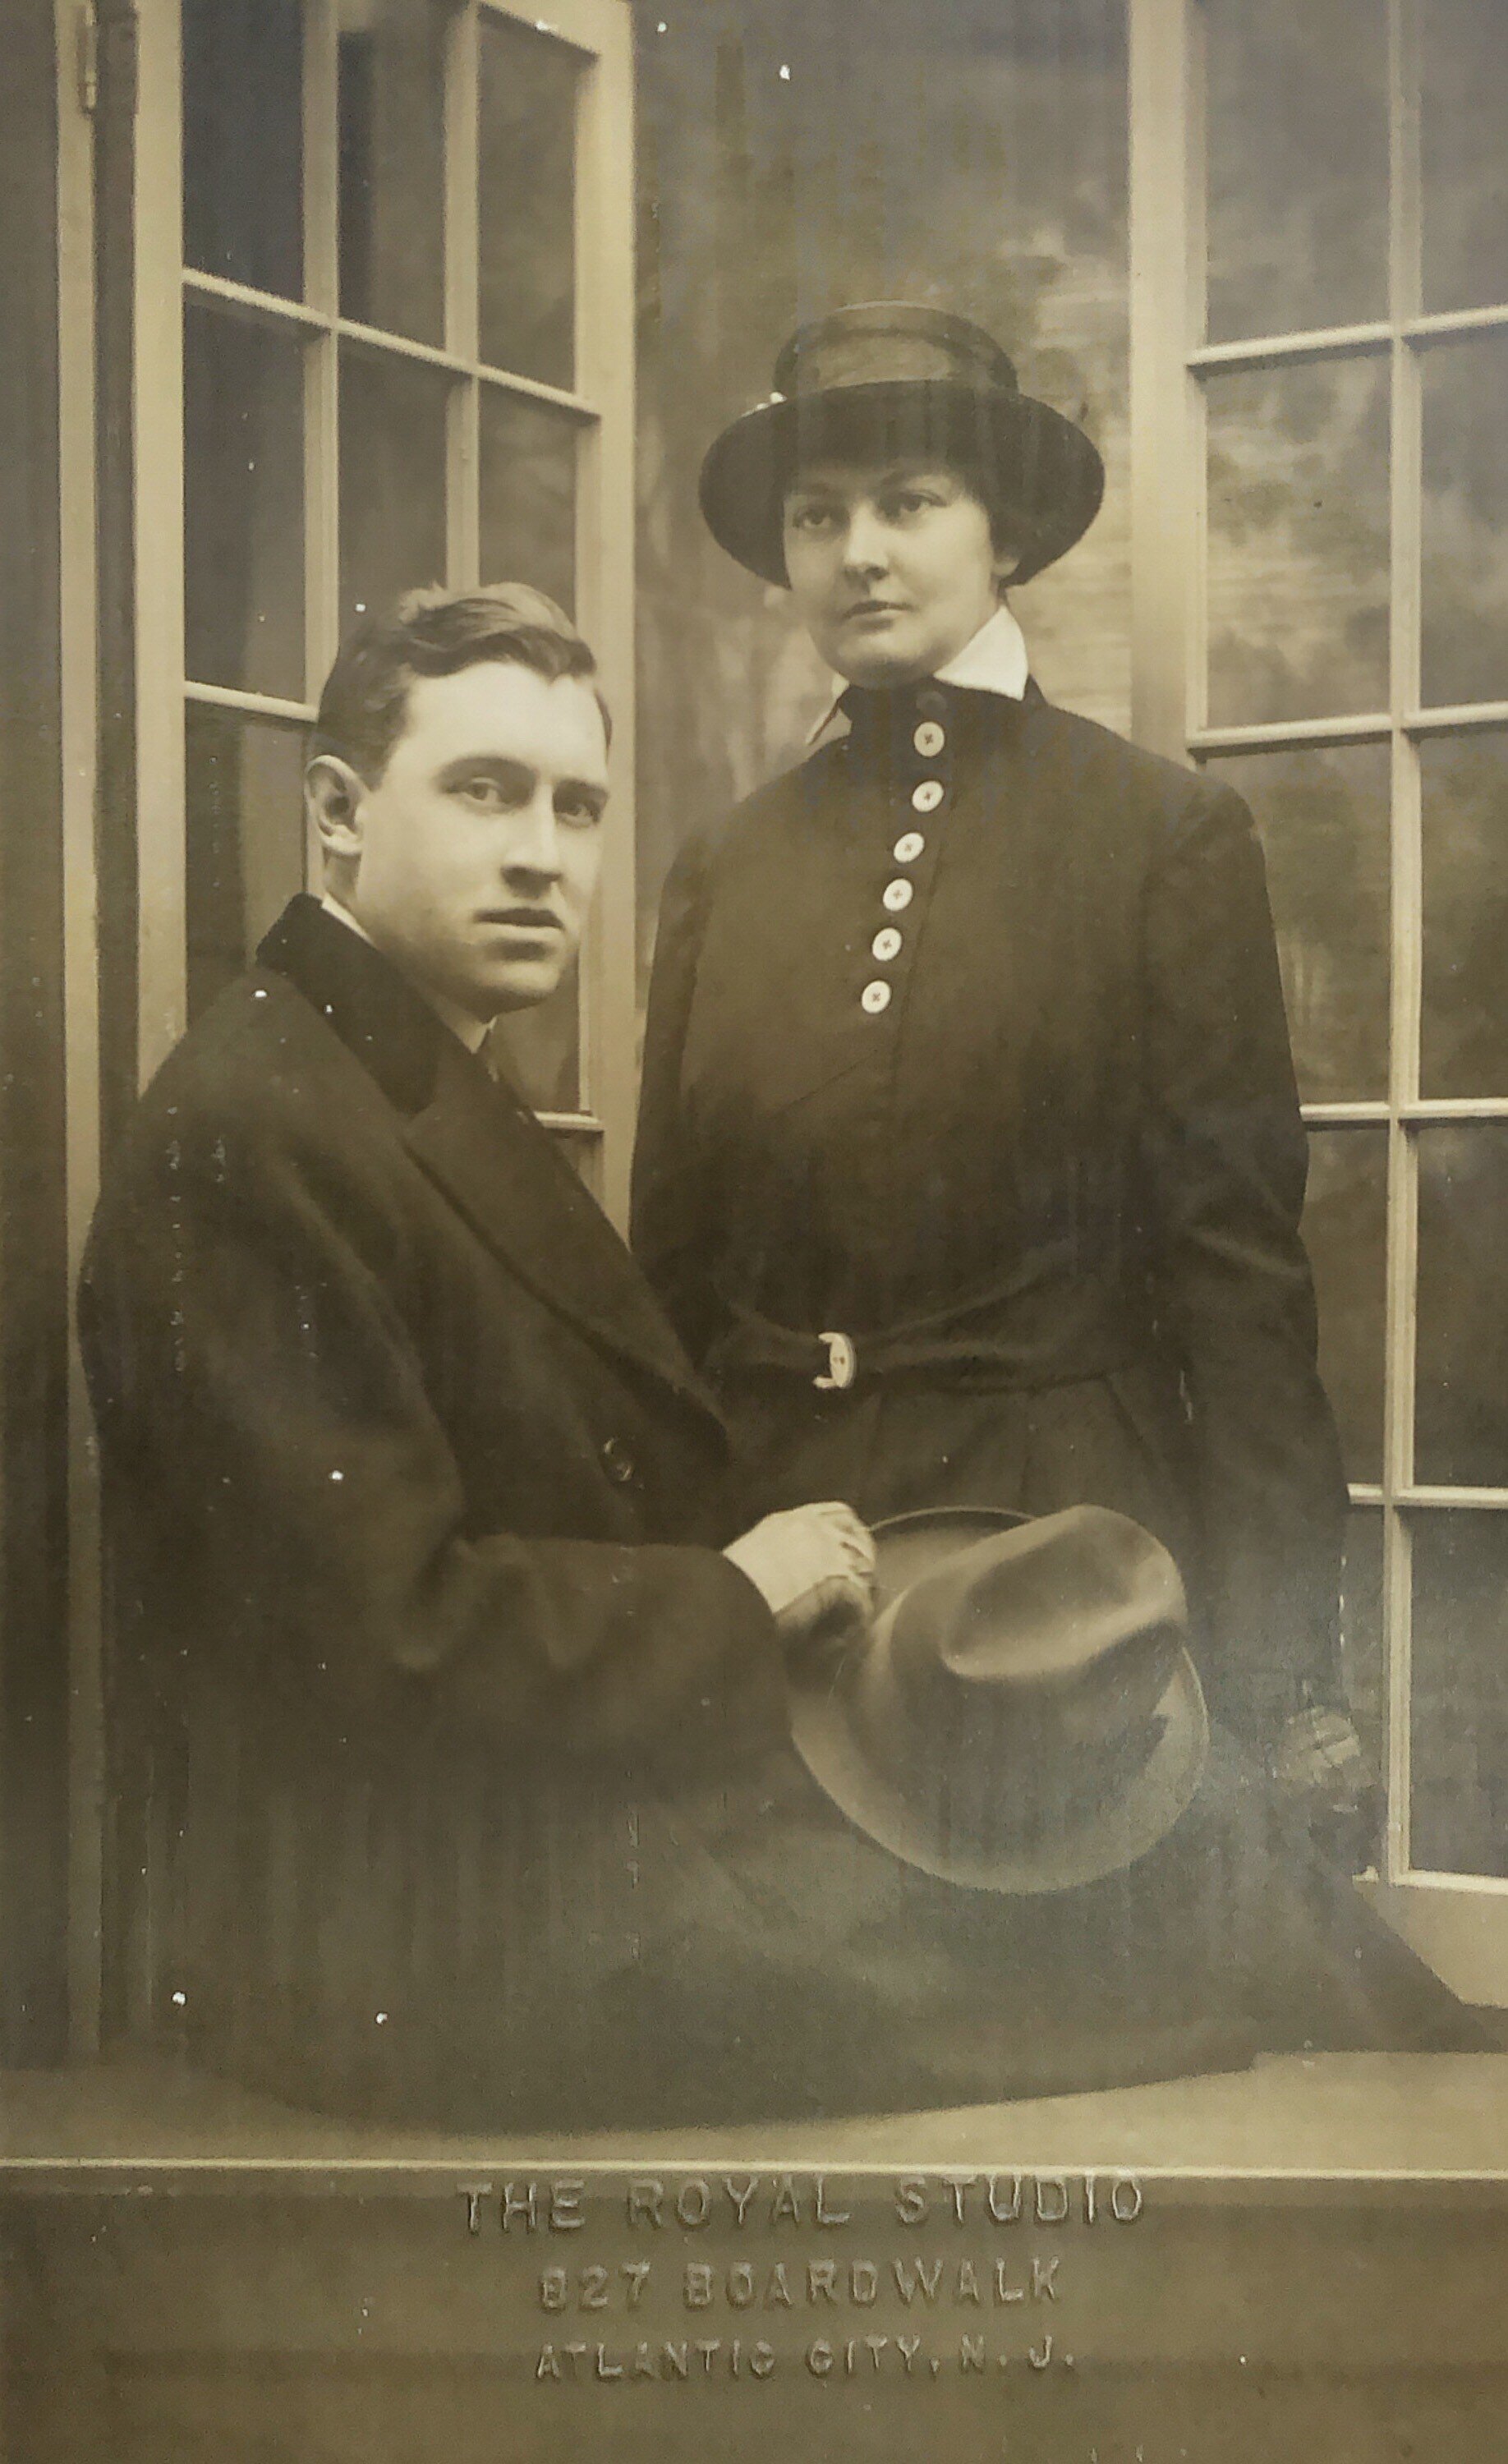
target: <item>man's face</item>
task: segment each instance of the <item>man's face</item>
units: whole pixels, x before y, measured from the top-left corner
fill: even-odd
[[[794,599],[819,650],[834,670],[863,687],[904,685],[933,673],[963,649],[999,605],[999,586],[1015,559],[996,551],[986,508],[951,468],[911,460],[871,461],[824,460],[804,465],[787,494],[784,514],[784,553]]]
[[[354,880],[344,903],[374,942],[418,987],[439,993],[480,1021],[542,1001],[557,988],[578,948],[599,871],[602,816],[608,793],[605,728],[594,691],[579,678],[551,680],[517,663],[493,661],[410,685],[405,727],[378,783],[361,789],[351,825],[359,839]]]

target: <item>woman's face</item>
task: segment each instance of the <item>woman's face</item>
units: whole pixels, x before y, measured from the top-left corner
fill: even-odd
[[[820,652],[839,673],[862,687],[904,685],[931,674],[956,655],[996,610],[1002,582],[1016,560],[994,545],[989,513],[959,473],[947,466],[907,459],[823,460],[803,465],[786,495],[784,514],[785,559],[793,597]]]

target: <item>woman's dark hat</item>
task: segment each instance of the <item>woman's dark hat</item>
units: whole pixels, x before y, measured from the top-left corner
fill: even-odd
[[[1030,1521],[987,1509],[951,1508],[900,1516],[877,1526],[877,1616],[863,1642],[831,1670],[794,1682],[792,1736],[812,1775],[852,1822],[901,1859],[955,1884],[1021,1895],[1071,1888],[1125,1869],[1154,1848],[1193,1800],[1211,1746],[1203,1690],[1186,1646],[1187,1615],[1181,1578],[1167,1550],[1132,1520],[1087,1505]]]
[[[737,561],[765,581],[787,586],[782,530],[784,496],[801,460],[856,451],[931,451],[982,470],[992,489],[992,509],[1015,530],[1021,557],[1012,580],[1024,583],[1060,556],[1084,534],[1103,501],[1104,472],[1098,450],[1081,429],[1045,404],[1021,393],[1011,360],[984,329],[947,312],[904,303],[853,305],[798,329],[778,355],[772,397],[736,420],[715,439],[702,466],[701,507],[715,539]]]

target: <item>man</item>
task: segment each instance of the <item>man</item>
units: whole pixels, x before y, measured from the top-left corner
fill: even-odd
[[[552,603],[523,587],[416,595],[343,648],[323,693],[306,785],[326,887],[290,906],[250,973],[195,1023],[152,1085],[106,1177],[82,1276],[81,1331],[103,1451],[120,1633],[124,1820],[126,1995],[146,2031],[282,2091],[347,2104],[437,2109],[508,2096],[496,2067],[554,2064],[566,2106],[580,2049],[511,2025],[543,1995],[568,2013],[638,1947],[634,1800],[623,1775],[688,1764],[704,1773],[787,1737],[782,1651],[835,1605],[863,1606],[873,1551],[846,1508],[800,1510],[730,1541],[719,1492],[726,1445],[716,1412],[621,1243],[548,1135],[479,1057],[492,1019],[548,998],[577,951],[598,869],[607,796],[607,723],[589,649]]]
[[[1210,1700],[1297,1787],[1346,1793],[1361,1759],[1343,1697],[1336,1630],[1344,1489],[1333,1422],[1316,1372],[1314,1294],[1299,1230],[1306,1164],[1259,851],[1235,796],[1046,703],[1004,594],[1072,548],[1099,509],[1104,473],[1089,437],[1019,388],[1009,359],[982,329],[938,310],[885,303],[845,309],[797,333],[778,359],[774,395],[714,439],[702,473],[702,504],[714,537],[763,583],[782,584],[833,673],[840,735],[683,851],[667,887],[650,1003],[636,1181],[635,1244],[692,1353],[716,1386],[764,1501],[840,1492],[872,1522],[904,1507],[963,1503],[1043,1512],[1087,1501],[1124,1511],[1160,1534],[1185,1573]]]

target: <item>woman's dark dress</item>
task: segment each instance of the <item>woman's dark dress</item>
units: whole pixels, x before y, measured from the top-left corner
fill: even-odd
[[[1306,1163],[1261,858],[1237,797],[1048,704],[937,683],[892,694],[848,693],[851,732],[747,802],[725,828],[688,845],[667,887],[650,1003],[635,1188],[635,1244],[690,1351],[716,1385],[744,1457],[750,1513],[821,1496],[846,1497],[868,1520],[929,1504],[973,1503],[1039,1513],[1087,1500],[1126,1511],[1163,1537],[1184,1570],[1204,1684],[1217,1718],[1259,1748],[1304,1702],[1341,1699],[1336,1617],[1345,1494],[1333,1421],[1317,1372],[1314,1290],[1299,1230]],[[1289,1865],[1260,1948],[1225,1916],[1166,1906],[1167,1926],[1193,1925],[1211,1967],[1247,1963],[1240,1997],[1265,2042],[1452,2042],[1464,2014],[1341,1886]],[[1094,1914],[1073,1894],[1019,1914],[1027,1968],[1088,1925],[1060,1976],[1107,1960],[1103,1891]],[[1248,1792],[1235,1901],[1273,1887],[1268,1837],[1255,1859]],[[832,1388],[831,1333],[849,1338],[854,1380]]]

